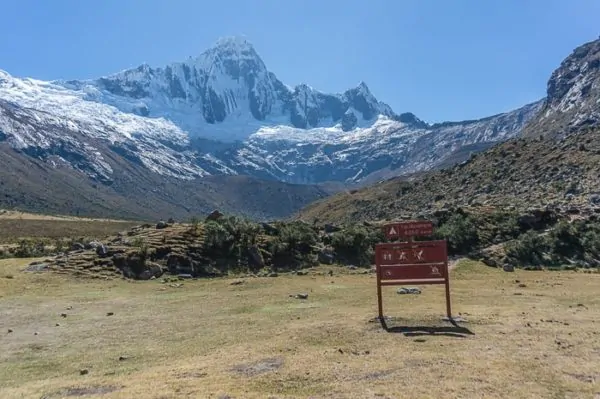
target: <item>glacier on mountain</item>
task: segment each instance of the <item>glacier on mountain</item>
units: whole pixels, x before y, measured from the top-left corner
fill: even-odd
[[[160,69],[145,65],[101,78],[81,81],[70,80],[44,81],[14,77],[0,70],[0,141],[6,141],[15,149],[52,162],[58,157],[93,178],[108,182],[112,173],[110,154],[117,154],[158,174],[188,179],[214,174],[245,174],[297,183],[315,183],[329,181],[359,181],[380,170],[415,171],[431,168],[465,145],[503,140],[518,134],[523,125],[539,110],[540,102],[528,105],[515,111],[476,121],[429,125],[410,113],[395,114],[388,105],[377,100],[364,82],[342,93],[332,94],[323,93],[305,84],[291,88],[280,81],[267,68],[252,45],[243,38],[224,38],[199,56]]]

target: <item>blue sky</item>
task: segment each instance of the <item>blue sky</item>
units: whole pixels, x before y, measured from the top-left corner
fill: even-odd
[[[2,0],[0,31],[0,68],[14,75],[45,79],[98,77],[147,62],[156,67],[199,54],[222,36],[243,35],[252,42],[270,70],[288,85],[306,83],[322,91],[340,92],[364,80],[379,99],[391,105],[396,112],[411,112],[430,122],[479,118],[515,108],[544,96],[548,76],[576,46],[599,37],[600,1],[596,0],[359,0],[54,0]]]

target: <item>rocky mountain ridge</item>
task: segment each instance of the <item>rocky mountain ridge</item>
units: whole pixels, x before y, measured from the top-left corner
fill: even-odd
[[[600,43],[600,39],[581,46],[563,61],[549,79],[547,98],[535,105],[537,115],[527,121],[522,137],[513,138],[477,154],[461,154],[466,159],[457,165],[445,164],[443,169],[421,174],[418,179],[410,180],[397,178],[356,191],[336,195],[313,204],[301,211],[300,217],[324,222],[333,221],[381,220],[403,216],[411,217],[458,207],[471,207],[527,210],[531,207],[556,210],[564,214],[600,214],[599,169],[600,139]]]
[[[583,128],[600,126],[600,38],[577,47],[561,64],[552,74],[547,84],[547,96],[540,111],[538,117],[529,122],[523,132],[524,136],[533,137],[541,134],[551,137],[562,138]]]

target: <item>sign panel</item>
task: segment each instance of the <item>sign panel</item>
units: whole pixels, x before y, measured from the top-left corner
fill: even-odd
[[[408,283],[419,284],[444,284],[446,292],[446,311],[448,318],[452,319],[451,312],[449,280],[447,250],[447,244],[445,240],[428,241],[387,243],[380,243],[375,246],[375,256],[377,272],[377,287],[379,314],[380,320],[383,320],[382,286],[399,285]],[[432,224],[427,225],[423,222],[412,222],[421,223],[422,227],[418,227],[419,231],[432,231]],[[396,229],[398,223],[387,228],[394,228],[396,233],[403,234],[402,232],[413,231],[409,228],[403,229]]]
[[[412,221],[408,222],[402,222],[384,225],[384,231],[385,235],[388,239],[403,238],[417,236],[429,236],[433,234],[433,223],[430,221]]]
[[[445,265],[415,265],[393,266],[381,266],[381,280],[423,280],[432,279],[437,280],[446,278],[447,273]]]
[[[380,253],[380,258],[376,261],[381,265],[400,265],[426,263],[443,263],[447,261],[446,240],[440,240],[438,241],[433,241],[398,243],[384,243],[376,245],[376,255]]]

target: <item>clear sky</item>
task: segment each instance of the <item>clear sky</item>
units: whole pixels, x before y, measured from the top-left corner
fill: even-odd
[[[377,98],[390,104],[397,113],[410,111],[429,122],[478,118],[509,110],[543,97],[549,75],[575,47],[597,38],[600,33],[600,0],[253,0],[0,0],[0,68],[14,75],[48,80],[98,77],[144,63],[159,66],[199,54],[222,36],[243,35],[252,42],[270,70],[288,85],[306,83],[322,91],[339,92],[365,81]]]

